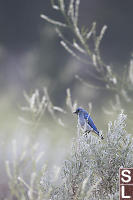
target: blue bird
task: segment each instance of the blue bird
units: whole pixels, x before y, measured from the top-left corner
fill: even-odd
[[[82,127],[85,132],[86,133],[92,132],[91,131],[95,133],[99,136],[100,136],[99,132],[94,123],[92,119],[88,113],[87,111],[82,108],[77,108],[75,112],[73,113],[78,115],[78,123],[80,126],[81,127]],[[104,139],[102,135],[101,138],[102,139]]]

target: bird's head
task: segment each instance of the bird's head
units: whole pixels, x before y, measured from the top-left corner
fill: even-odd
[[[77,115],[84,110],[81,108],[77,108],[75,112],[73,112],[73,114],[77,114]]]

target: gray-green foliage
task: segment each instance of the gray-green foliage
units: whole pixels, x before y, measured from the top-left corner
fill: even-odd
[[[37,128],[41,120],[44,116],[46,111],[48,111],[48,112],[53,119],[55,121],[62,126],[64,126],[63,122],[62,121],[55,113],[55,111],[57,111],[61,113],[65,113],[65,110],[64,110],[60,107],[52,105],[54,104],[52,103],[48,93],[47,88],[44,88],[43,91],[43,95],[41,96],[39,92],[39,90],[35,90],[31,95],[28,95],[25,91],[24,94],[26,101],[27,105],[20,108],[23,112],[23,113],[28,114],[25,116],[24,114],[24,117],[19,117],[20,120],[25,123],[29,125],[31,125],[32,128]]]
[[[61,39],[61,45],[73,56],[77,59],[86,64],[88,64],[89,72],[89,76],[90,76],[102,84],[98,85],[94,85],[94,83],[89,80],[86,81],[78,75],[74,76],[83,84],[88,87],[100,89],[105,89],[109,91],[112,91],[122,97],[125,101],[129,102],[131,93],[133,92],[132,87],[133,74],[132,71],[132,61],[124,68],[121,73],[116,71],[115,67],[105,63],[102,59],[100,49],[101,43],[105,33],[108,26],[104,25],[99,33],[97,33],[97,25],[95,21],[90,28],[80,27],[78,22],[79,20],[79,12],[80,0],[68,0],[67,3],[63,0],[52,0],[51,5],[54,10],[61,13],[64,19],[64,22],[54,20],[43,14],[42,13],[40,17],[52,24],[56,27],[56,31]],[[67,31],[71,32],[72,40],[63,34]],[[90,69],[93,67],[93,70]]]
[[[108,125],[108,129],[106,138],[102,141],[97,137],[90,134],[86,136],[83,135],[77,136],[77,138],[73,140],[70,154],[69,158],[65,160],[63,165],[59,169],[59,167],[52,171],[52,170],[45,172],[42,178],[41,183],[43,192],[46,199],[57,200],[67,199],[84,200],[94,200],[107,199],[118,200],[119,186],[118,173],[119,175],[119,168],[124,167],[133,167],[133,140],[130,134],[127,134],[125,128],[126,124],[125,123],[126,115],[122,113],[117,117],[119,118],[112,125],[111,121]]]
[[[9,200],[17,199],[20,200],[28,200],[26,199],[33,200],[41,200],[42,198],[42,192],[40,186],[40,177],[41,179],[43,169],[39,171],[38,169],[38,165],[42,158],[44,154],[44,152],[38,152],[39,144],[40,143],[37,143],[31,144],[27,137],[26,139],[24,136],[23,141],[22,147],[21,150],[20,154],[19,152],[19,145],[18,145],[16,140],[12,140],[12,145],[10,146],[11,150],[12,161],[8,160],[5,161],[5,165],[8,178],[9,194],[7,192],[6,198]]]

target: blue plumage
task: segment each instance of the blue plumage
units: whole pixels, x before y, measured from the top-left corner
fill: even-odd
[[[99,132],[94,123],[91,117],[88,113],[87,111],[82,108],[77,108],[75,112],[74,113],[78,115],[78,124],[83,128],[85,132],[89,132],[91,131],[95,132],[99,137]],[[101,138],[102,139],[103,139],[102,135]]]

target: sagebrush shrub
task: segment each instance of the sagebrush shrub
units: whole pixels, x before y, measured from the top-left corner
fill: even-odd
[[[68,159],[65,160],[63,166],[50,171],[45,172],[42,178],[41,183],[42,188],[44,193],[44,197],[53,200],[75,199],[79,199],[83,200],[88,199],[92,200],[93,199],[97,200],[104,199],[118,199],[119,185],[119,168],[124,167],[133,167],[133,140],[130,134],[127,134],[125,129],[126,123],[125,125],[126,115],[122,113],[118,117],[118,118],[112,125],[111,121],[108,125],[108,129],[106,137],[102,142],[97,136],[90,134],[86,135],[79,135],[73,140],[72,145],[71,151]]]

